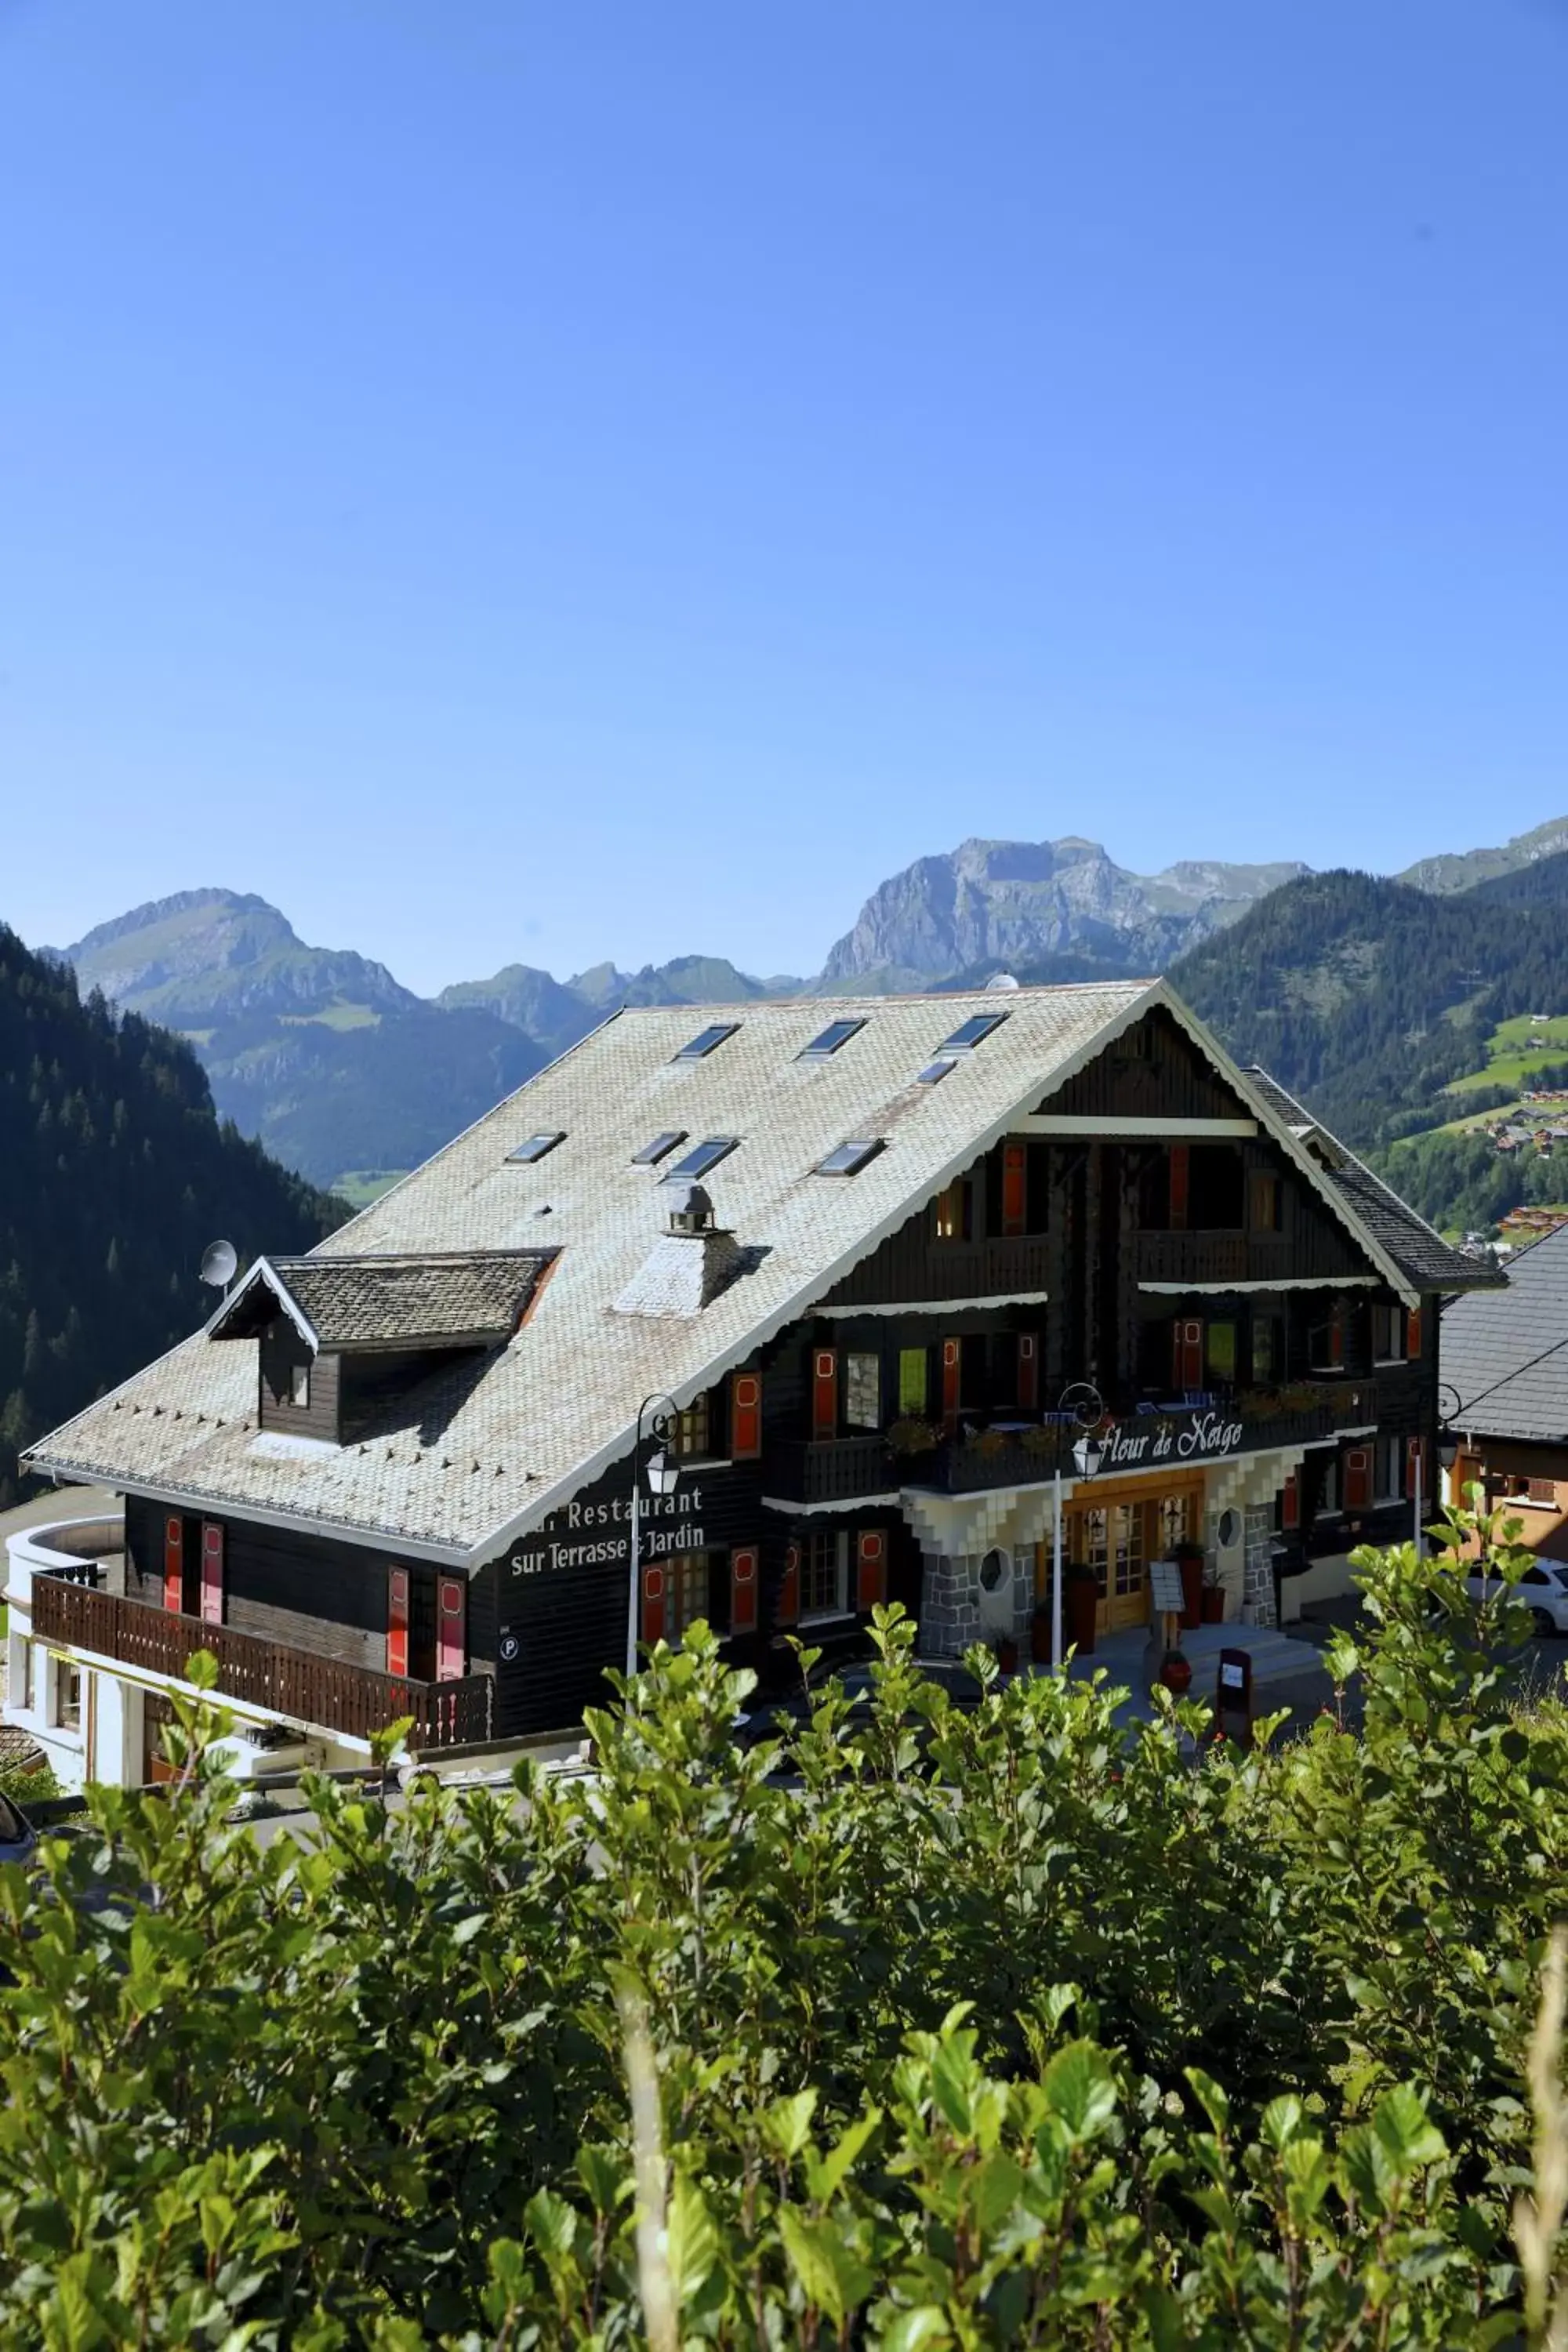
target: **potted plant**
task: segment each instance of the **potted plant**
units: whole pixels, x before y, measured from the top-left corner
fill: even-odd
[[[1201,1622],[1205,1624],[1217,1624],[1224,1621],[1226,1593],[1217,1563],[1205,1565],[1201,1598]]]
[[[1185,1538],[1173,1545],[1172,1555],[1180,1567],[1184,1601],[1180,1622],[1183,1630],[1195,1629],[1202,1622],[1202,1592],[1205,1570],[1205,1553],[1202,1546],[1191,1538]]]
[[[1165,1652],[1160,1673],[1160,1680],[1176,1696],[1184,1696],[1190,1687],[1192,1677],[1192,1664],[1179,1647]]]
[[[969,1442],[974,1452],[983,1459],[993,1460],[999,1456],[1005,1448],[1006,1438],[1001,1432],[986,1429],[976,1432]]]
[[[1016,1672],[1019,1660],[1018,1644],[1012,1636],[1000,1636],[994,1643],[994,1652],[1000,1670],[1005,1675],[1010,1675]]]
[[[914,1417],[904,1417],[892,1422],[887,1433],[888,1445],[897,1454],[915,1454],[932,1450],[938,1443],[940,1433],[934,1426],[921,1419]]]
[[[1066,1569],[1064,1595],[1069,1643],[1081,1655],[1092,1654],[1095,1647],[1095,1632],[1099,1595],[1096,1577],[1092,1568],[1072,1564]]]
[[[1032,1660],[1037,1664],[1050,1664],[1052,1652],[1052,1615],[1048,1606],[1037,1606],[1032,1615],[1030,1628],[1030,1649]]]

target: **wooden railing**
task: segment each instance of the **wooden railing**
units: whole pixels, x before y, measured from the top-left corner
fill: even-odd
[[[1163,1233],[1146,1232],[1136,1236],[1137,1279],[1143,1282],[1181,1282],[1277,1281],[1287,1286],[1291,1274],[1302,1271],[1292,1244],[1286,1236],[1194,1232]]]
[[[999,1238],[978,1241],[929,1240],[922,1234],[901,1234],[858,1267],[829,1296],[835,1306],[900,1303],[920,1304],[982,1298],[1026,1297],[1044,1292],[1047,1286],[1048,1244],[1043,1237]]]
[[[903,1481],[901,1469],[882,1436],[873,1435],[809,1443],[777,1441],[769,1447],[763,1467],[763,1491],[784,1500],[812,1503],[844,1501],[895,1491]]]
[[[415,1718],[407,1742],[414,1750],[480,1742],[490,1737],[493,1707],[492,1678],[479,1675],[438,1684],[405,1680],[86,1586],[61,1575],[39,1574],[32,1581],[32,1624],[37,1637],[68,1643],[148,1673],[184,1680],[190,1658],[198,1650],[209,1651],[218,1664],[217,1699],[230,1698],[294,1721],[361,1739],[406,1716]]]

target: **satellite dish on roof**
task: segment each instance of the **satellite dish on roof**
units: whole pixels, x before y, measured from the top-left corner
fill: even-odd
[[[218,1239],[209,1244],[203,1254],[200,1267],[200,1277],[203,1283],[214,1287],[225,1289],[237,1268],[237,1255],[232,1243],[226,1239]]]
[[[1019,990],[1021,984],[1015,975],[1005,971],[999,971],[989,978],[984,984],[986,992],[1010,992]]]

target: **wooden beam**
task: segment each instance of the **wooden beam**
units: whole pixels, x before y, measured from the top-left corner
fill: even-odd
[[[1107,1114],[1038,1114],[1025,1116],[1014,1121],[1011,1131],[1027,1137],[1091,1139],[1104,1140],[1161,1139],[1245,1139],[1258,1136],[1258,1120],[1248,1118],[1220,1118],[1117,1116]]]

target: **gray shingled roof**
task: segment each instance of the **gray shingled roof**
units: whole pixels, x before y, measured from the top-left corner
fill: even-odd
[[[1528,1440],[1568,1440],[1568,1230],[1565,1226],[1519,1252],[1507,1265],[1501,1291],[1459,1299],[1445,1310],[1440,1327],[1441,1378],[1458,1395],[1461,1410],[1452,1414],[1454,1427],[1463,1432]]]
[[[1254,1066],[1245,1073],[1268,1105],[1317,1161],[1329,1185],[1364,1232],[1372,1235],[1416,1289],[1496,1290],[1501,1280],[1492,1268],[1452,1247],[1267,1072]]]
[[[248,1350],[196,1335],[29,1450],[45,1472],[244,1512],[475,1565],[506,1548],[628,1451],[638,1401],[659,1389],[684,1405],[825,1296],[908,1218],[1154,1005],[1165,1005],[1279,1132],[1378,1270],[1398,1285],[1394,1262],[1355,1203],[1307,1159],[1277,1109],[1160,982],[1120,982],[1009,992],[832,1001],[832,1012],[865,1024],[832,1057],[800,1059],[824,1022],[821,1002],[787,999],[728,1008],[647,1007],[617,1013],[288,1272],[290,1283],[309,1286],[316,1268],[427,1257],[433,1242],[466,1257],[552,1248],[558,1254],[521,1330],[478,1362],[389,1406],[374,1441],[286,1454],[257,1435],[255,1365]],[[740,1139],[706,1180],[719,1219],[744,1252],[743,1275],[683,1317],[615,1311],[668,1228],[671,1194],[636,1153],[654,1136]],[[936,1085],[920,1085],[918,1074],[968,1014],[1005,1013],[1005,1024]],[[852,1178],[822,1177],[818,1163],[847,1139],[879,1138],[884,1148]],[[705,1058],[679,1057],[696,1030],[723,1018],[737,1024],[729,1039]],[[508,1161],[521,1138],[548,1130],[563,1139],[535,1164]]]
[[[260,1258],[207,1325],[210,1338],[247,1339],[283,1305],[314,1347],[330,1349],[428,1345],[446,1339],[501,1340],[509,1339],[553,1252],[510,1250],[327,1257],[310,1256]]]

